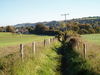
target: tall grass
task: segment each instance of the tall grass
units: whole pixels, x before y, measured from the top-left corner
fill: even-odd
[[[88,41],[86,42],[87,44],[87,60],[90,64],[92,68],[92,70],[94,70],[96,72],[100,73],[100,66],[99,68],[100,64],[100,34],[89,34],[87,35],[83,35],[81,36],[85,39],[84,40]]]
[[[100,75],[100,73],[94,70],[95,69],[96,69],[97,66],[94,67],[96,68],[94,68],[91,66],[96,64],[93,63],[93,65],[89,60],[85,59],[81,56],[79,52],[77,52],[75,48],[74,48],[70,45],[69,44],[71,43],[66,43],[66,46],[64,46],[62,45],[58,50],[57,48],[58,54],[62,55],[61,62],[61,72],[62,74],[60,75]]]
[[[13,57],[12,60],[10,56],[11,61],[7,60],[3,60],[5,59],[1,60],[4,62],[2,63],[0,63],[1,68],[0,69],[0,73],[1,73],[0,75],[59,75],[60,73],[56,70],[60,64],[58,61],[59,61],[59,57],[60,57],[53,48],[55,46],[57,46],[57,44],[53,44],[50,46],[48,46],[44,48],[43,46],[42,49],[40,48],[35,55],[35,56],[32,54],[29,55],[31,56],[24,58],[23,63],[22,61],[18,59],[19,60],[13,60]],[[5,64],[8,66],[3,65]],[[29,47],[28,49],[30,49]],[[7,62],[9,63],[6,63]]]

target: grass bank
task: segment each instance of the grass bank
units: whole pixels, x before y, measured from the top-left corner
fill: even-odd
[[[78,53],[75,49],[71,47],[71,44],[70,46],[67,42],[65,47],[64,45],[63,47],[63,45],[59,48],[57,50],[59,55],[60,54],[62,56],[61,59],[61,65],[60,69],[62,70],[60,70],[62,74],[60,75],[100,75],[100,73],[99,73],[94,70],[97,66],[94,68],[93,69],[92,65],[96,65],[94,63],[91,65],[90,61],[83,58],[80,54],[81,53]]]
[[[13,58],[13,55],[11,55],[2,59],[1,58],[0,65],[0,75],[60,75],[59,71],[57,71],[57,69],[59,66],[60,65],[59,60],[60,57],[56,52],[54,48],[54,46],[58,47],[60,46],[56,43],[53,44],[49,46],[44,48],[43,46],[42,48],[38,50],[37,54],[34,55],[36,56],[30,55],[30,56],[29,58],[25,58],[24,61],[24,62],[19,61],[21,60],[13,60],[16,58]]]

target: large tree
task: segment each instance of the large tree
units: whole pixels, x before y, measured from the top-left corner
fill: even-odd
[[[35,27],[35,31],[42,32],[49,30],[49,28],[43,24],[37,24]]]
[[[6,32],[15,32],[15,27],[11,26],[6,26]]]
[[[3,29],[5,28],[1,27],[0,28],[0,32],[3,32]]]

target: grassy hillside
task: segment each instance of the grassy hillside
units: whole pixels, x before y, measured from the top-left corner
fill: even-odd
[[[9,46],[16,45],[22,43],[29,43],[33,41],[40,41],[51,37],[53,36],[46,36],[32,35],[22,35],[18,34],[6,33],[0,33],[0,47]]]

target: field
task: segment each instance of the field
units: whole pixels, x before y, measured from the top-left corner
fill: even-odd
[[[0,59],[0,75],[34,75],[67,75],[65,74],[72,75],[100,75],[100,40],[100,34],[94,34],[82,35],[83,41],[84,39],[87,46],[86,56],[86,60],[85,58],[84,60],[82,56],[79,55],[83,54],[83,51],[78,50],[79,52],[73,50],[72,51],[70,47],[66,47],[62,46],[59,42],[51,42],[51,44],[45,46],[44,47],[43,42],[39,44],[39,41],[53,37],[54,36],[48,36],[30,35],[16,35],[9,33],[0,33],[0,56],[3,56]],[[24,56],[24,61],[23,63],[20,59],[19,52],[17,53],[12,52],[15,51],[19,51],[19,46],[17,46],[21,43],[23,43],[25,45],[24,50],[25,58]],[[30,43],[32,43],[32,41],[38,41],[36,47],[37,47],[35,57],[32,51],[32,47],[31,47]],[[59,52],[62,52],[63,50],[64,54],[59,54]]]
[[[6,55],[14,53],[19,51],[19,46],[20,44],[29,45],[31,46],[33,41],[38,41],[36,42],[40,41],[43,41],[45,39],[51,38],[54,36],[45,36],[35,35],[31,35],[33,34],[29,35],[24,34],[22,35],[18,34],[6,33],[2,32],[4,33],[0,33],[0,57],[6,56]]]
[[[39,41],[49,38],[53,37],[51,36],[46,36],[32,35],[22,35],[18,34],[6,33],[0,33],[0,47],[11,46],[17,45],[21,43],[25,44],[26,43],[30,43],[34,41]]]
[[[94,43],[100,45],[100,34],[89,34],[85,35],[82,35],[83,39],[84,39],[92,43]]]
[[[34,75],[32,74],[37,75],[47,75],[51,74],[52,75],[56,75],[54,74],[59,72],[55,72],[58,65],[59,65],[58,60],[59,55],[57,55],[56,51],[52,50],[52,47],[53,49],[55,44],[48,45],[48,43],[45,48],[43,42],[44,39],[48,39],[54,36],[47,36],[31,35],[17,35],[9,33],[0,33],[0,42],[1,40],[0,47],[0,75]],[[24,45],[24,61],[23,63],[20,59],[19,46],[17,46],[21,43],[25,44]],[[34,58],[34,53],[32,51],[32,41],[37,41],[36,44],[36,51],[35,56]],[[42,41],[42,45],[41,43]]]
[[[92,68],[95,72],[100,73],[100,66],[99,68],[100,64],[100,34],[89,34],[87,35],[82,35],[83,39],[87,41],[87,60],[90,64]],[[98,73],[98,75],[99,75],[99,74]]]

